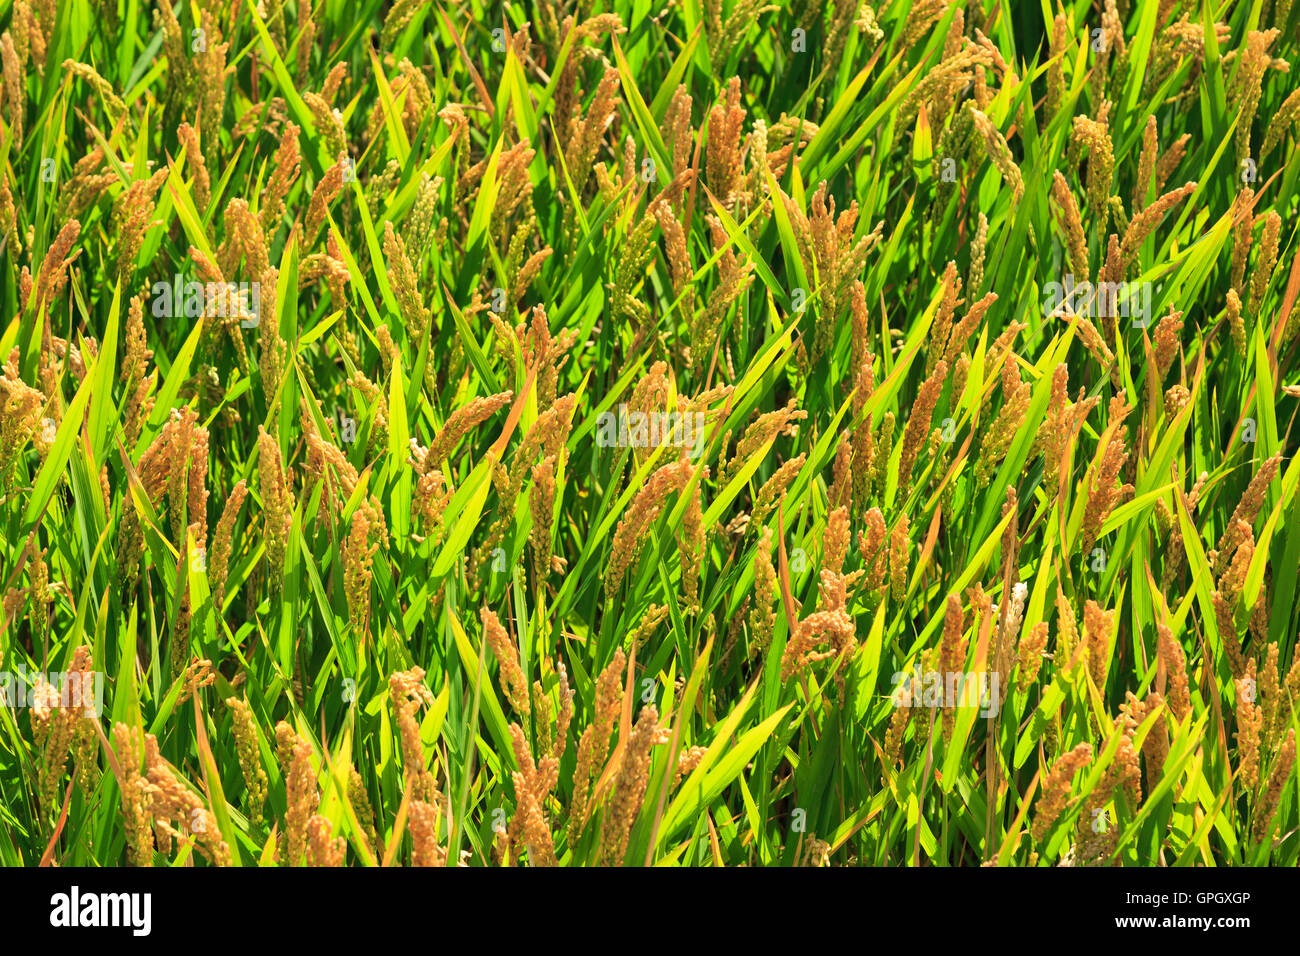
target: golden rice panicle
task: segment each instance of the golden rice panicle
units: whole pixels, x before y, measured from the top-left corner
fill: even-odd
[[[199,120],[215,130],[222,127],[225,101],[225,77],[227,70],[226,57],[230,43],[220,43],[222,36],[215,17],[211,12],[204,9],[201,18],[201,28],[206,42],[196,55],[195,72],[199,97]]]
[[[902,601],[907,591],[908,570],[911,541],[909,534],[909,518],[905,515],[901,515],[896,522],[891,537],[889,557],[889,569],[891,593],[895,601]]]
[[[1057,14],[1053,20],[1049,51],[1051,59],[1048,70],[1047,83],[1046,116],[1053,117],[1059,112],[1063,101],[1066,87],[1063,65],[1067,55],[1067,46],[1069,39],[1069,26],[1064,14]]]
[[[1016,356],[1012,353],[1003,364],[1001,378],[1003,404],[997,416],[984,435],[974,472],[977,488],[985,487],[996,472],[1022,425],[1029,405],[1031,390],[1030,385],[1022,381]]]
[[[520,664],[517,648],[495,613],[484,606],[480,612],[485,639],[499,663],[504,692],[512,707],[526,717],[530,711],[530,704],[528,686]]]
[[[877,507],[871,507],[864,516],[865,529],[859,532],[858,542],[866,577],[866,586],[868,591],[873,592],[883,586],[888,570],[888,551],[886,545],[886,527],[881,510]]]
[[[728,82],[723,101],[715,105],[710,111],[705,159],[706,181],[710,189],[728,210],[734,206],[742,176],[743,158],[741,147],[742,129],[746,112],[740,105],[740,77],[732,77]]]
[[[877,496],[883,498],[887,489],[888,475],[888,464],[891,458],[896,419],[895,413],[891,410],[885,413],[882,419],[880,431],[880,436],[877,446],[873,484]]]
[[[556,488],[555,479],[556,463],[554,457],[549,456],[532,469],[533,482],[529,497],[530,510],[532,522],[529,537],[533,552],[535,580],[540,583],[546,580],[551,570],[552,550],[551,528],[553,519]]]
[[[1214,552],[1209,555],[1213,572],[1217,576],[1226,568],[1235,550],[1254,523],[1266,499],[1269,486],[1276,476],[1283,456],[1279,453],[1263,462],[1240,498]]]
[[[693,483],[677,536],[683,597],[687,608],[697,613],[701,610],[699,595],[700,570],[705,559],[706,539],[705,534],[702,489],[703,480],[707,480],[709,469],[704,467],[699,480]]]
[[[27,302],[34,302],[37,309],[48,308],[58,301],[67,282],[69,266],[77,256],[71,252],[81,232],[81,223],[74,219],[64,224],[47,250],[33,287],[33,295]]]
[[[344,586],[350,621],[356,633],[363,634],[368,632],[371,599],[372,569],[373,561],[379,546],[374,508],[363,502],[352,513],[349,532],[343,544]]]
[[[983,139],[986,152],[990,160],[998,170],[1004,182],[1011,188],[1014,200],[1017,204],[1024,194],[1024,184],[1021,171],[1014,161],[1010,148],[1005,137],[985,114],[979,110],[970,110],[976,130]],[[1092,161],[1089,165],[1091,181]],[[1109,191],[1109,180],[1105,188]]]
[[[775,509],[805,464],[807,457],[805,453],[783,463],[761,487],[755,497],[750,526],[759,527]]]
[[[1242,314],[1243,310],[1243,305],[1236,288],[1227,290],[1226,299],[1226,317],[1234,346],[1238,355],[1245,355],[1247,346],[1245,326]]]
[[[1081,551],[1086,554],[1090,552],[1106,519],[1117,504],[1134,490],[1131,484],[1116,485],[1120,472],[1128,456],[1126,445],[1127,428],[1121,424],[1133,409],[1124,403],[1122,396],[1116,395],[1110,403],[1108,415],[1109,422],[1105,435],[1106,439],[1104,448],[1099,449],[1098,459],[1090,486],[1081,529]]]
[[[1267,788],[1255,810],[1255,827],[1254,832],[1256,840],[1262,840],[1271,833],[1274,818],[1285,786],[1295,766],[1296,758],[1296,748],[1295,729],[1288,728],[1286,737],[1280,749]]]
[[[151,812],[156,833],[162,833],[170,839],[181,839],[192,834],[196,839],[198,848],[207,860],[215,866],[230,866],[232,862],[231,850],[223,838],[215,815],[205,806],[203,801],[161,756],[155,735],[145,734],[145,756]]]
[[[823,568],[838,574],[842,573],[844,561],[849,551],[851,540],[848,511],[847,507],[841,506],[832,511],[827,519],[823,548]]]
[[[922,384],[905,428],[898,470],[898,488],[901,494],[911,489],[911,477],[916,457],[929,432],[932,415],[943,388],[943,384],[948,372],[948,364],[940,360]]]
[[[1176,205],[1194,192],[1197,186],[1197,182],[1188,182],[1181,187],[1165,193],[1135,216],[1130,223],[1124,235],[1120,256],[1123,268],[1127,268],[1136,258],[1139,250],[1146,238],[1152,234],[1168,212]]]
[[[874,375],[871,356],[867,354],[858,368],[852,407],[854,419],[859,421],[852,434],[852,453],[851,462],[852,476],[851,501],[854,515],[859,515],[866,508],[874,480],[876,451],[872,425],[872,416],[864,413],[865,405],[874,392]]]
[[[305,859],[307,844],[307,825],[319,802],[316,776],[311,764],[312,747],[310,743],[297,734],[289,724],[282,720],[276,726],[277,752],[286,789],[287,807],[281,857],[287,866],[301,866]]]
[[[607,125],[616,108],[618,90],[620,83],[618,71],[611,66],[606,68],[585,117],[575,111],[574,118],[570,121],[571,137],[564,145],[564,155],[565,163],[573,178],[575,190],[581,190],[589,179],[594,159],[604,138]]]
[[[1266,292],[1277,260],[1281,225],[1281,219],[1277,212],[1270,210],[1264,217],[1265,224],[1259,253],[1252,273],[1247,306],[1252,315],[1258,315],[1261,303]]]
[[[247,801],[249,822],[253,826],[260,826],[262,819],[262,813],[268,790],[268,778],[262,763],[259,739],[256,723],[251,708],[246,701],[232,697],[225,700],[232,714],[237,756],[248,794]]]
[[[271,167],[270,177],[260,198],[259,217],[263,231],[268,238],[273,237],[285,212],[285,200],[299,173],[301,156],[298,143],[299,127],[292,123],[287,123],[281,135],[279,144]]]
[[[1105,687],[1109,667],[1112,635],[1114,631],[1115,611],[1104,611],[1096,601],[1089,600],[1085,603],[1084,616],[1084,632],[1087,642],[1089,668],[1093,681],[1099,689]]]
[[[454,449],[463,437],[513,400],[513,392],[508,390],[490,396],[475,398],[462,407],[453,412],[435,438],[429,449],[427,460],[435,464],[443,461]]]
[[[1171,304],[1170,313],[1162,318],[1157,325],[1154,334],[1154,347],[1157,381],[1162,382],[1179,353],[1181,344],[1180,333],[1183,327],[1182,312],[1174,310]]]
[[[1122,784],[1130,805],[1135,809],[1141,804],[1141,766],[1138,759],[1138,750],[1134,746],[1134,737],[1138,732],[1139,725],[1147,713],[1144,704],[1130,691],[1126,691],[1124,704],[1119,705],[1119,716],[1115,721],[1115,731],[1119,736],[1119,746],[1115,752],[1115,759],[1110,768],[1114,783]]]
[[[1274,750],[1285,719],[1287,708],[1286,704],[1282,699],[1282,691],[1279,668],[1279,649],[1277,643],[1268,645],[1265,657],[1265,663],[1259,677],[1259,697],[1262,701],[1264,723],[1263,730],[1263,746],[1268,752]]]
[[[1165,624],[1157,624],[1158,641],[1157,650],[1159,660],[1166,672],[1168,681],[1168,691],[1167,696],[1170,709],[1178,721],[1184,720],[1191,711],[1190,690],[1189,680],[1186,668],[1186,658],[1180,643],[1175,639],[1171,630]]]
[[[687,171],[691,160],[691,150],[693,143],[693,131],[691,123],[692,98],[685,85],[678,85],[670,101],[664,121],[665,145],[672,157],[672,176],[674,180]]]
[[[1091,280],[1087,248],[1087,242],[1078,205],[1063,174],[1058,170],[1054,173],[1052,187],[1052,196],[1060,210],[1066,232],[1068,256],[1073,280],[1076,286]]]
[[[1254,217],[1253,211],[1255,191],[1249,186],[1243,186],[1236,194],[1231,211],[1233,219],[1233,238],[1230,287],[1234,290],[1243,290],[1244,282],[1250,247],[1252,242]]]
[[[335,198],[343,189],[346,169],[350,166],[351,160],[344,154],[340,154],[338,161],[326,170],[314,189],[309,202],[303,235],[303,242],[305,249],[314,245],[318,232],[327,219],[329,206]]]
[[[435,802],[416,799],[411,802],[409,821],[412,842],[412,867],[440,867],[446,865],[447,855],[446,848],[441,845],[439,832],[441,815]]]
[[[764,652],[770,644],[776,622],[775,604],[777,593],[778,580],[771,554],[772,528],[764,528],[752,562],[754,578],[754,598],[748,614],[748,622],[752,641],[751,652]]]
[[[960,364],[962,360],[969,361],[963,352],[971,336],[981,325],[987,312],[998,299],[997,293],[989,292],[971,306],[953,329],[943,358],[950,366],[955,362]],[[962,389],[954,385],[953,395],[960,395]],[[964,387],[964,376],[957,381]],[[1014,328],[1014,324],[1008,328]]]
[[[781,660],[782,680],[788,679],[799,670],[815,662],[840,655],[842,667],[851,657],[856,644],[854,623],[846,610],[846,578],[825,569],[820,575],[819,592],[819,609],[798,623],[787,644]],[[826,650],[817,650],[823,645],[828,645]]]
[[[1264,723],[1263,712],[1256,699],[1257,691],[1255,661],[1250,659],[1243,677],[1234,681],[1237,725],[1235,736],[1238,749],[1238,778],[1247,793],[1253,793],[1259,782],[1261,736]]]
[[[1058,617],[1056,649],[1053,656],[1059,672],[1067,673],[1072,669],[1071,665],[1080,646],[1077,620],[1074,612],[1060,584],[1058,584],[1055,602]]]
[[[642,709],[629,737],[613,784],[611,797],[606,808],[602,827],[600,856],[604,865],[617,865],[622,861],[626,851],[632,827],[641,809],[648,784],[653,746],[659,738],[658,713],[654,704],[647,704]]]
[[[125,282],[129,280],[135,268],[135,262],[147,231],[154,224],[152,220],[155,210],[155,198],[170,173],[170,168],[158,169],[150,178],[133,181],[114,203],[112,216],[117,232],[116,248],[119,277]]]
[[[968,643],[965,637],[964,615],[960,595],[950,594],[947,599],[939,655],[939,665],[940,677],[946,687],[952,675],[963,674],[965,670]],[[955,702],[947,699],[945,694],[943,713],[943,732],[945,741],[950,740],[955,722]]]
[[[277,442],[263,427],[259,425],[258,450],[258,461],[260,476],[260,492],[264,512],[266,548],[267,581],[273,592],[278,592],[283,576],[284,559],[296,506],[291,484],[291,476],[283,461]]]
[[[591,722],[584,730],[579,740],[573,782],[573,793],[569,815],[568,833],[571,843],[582,830],[587,820],[588,802],[593,781],[604,765],[608,752],[610,735],[621,710],[623,701],[623,688],[622,677],[626,659],[621,648],[617,648],[611,660],[597,679]]]
[[[654,472],[638,492],[616,528],[605,573],[605,594],[611,597],[616,594],[625,574],[636,560],[652,526],[659,516],[670,494],[681,489],[694,471],[688,461],[683,460],[663,465]]]
[[[3,66],[3,87],[6,124],[15,145],[21,147],[24,137],[24,116],[27,105],[23,79],[24,71],[10,31],[6,30],[0,37],[0,62]]]
[[[414,800],[423,800],[433,803],[438,799],[435,777],[426,767],[417,714],[420,706],[432,707],[434,702],[433,694],[424,683],[425,671],[418,666],[406,671],[397,671],[390,675],[389,682],[390,698],[393,706],[403,758],[404,791]]]
[[[1261,161],[1267,157],[1272,150],[1283,142],[1290,128],[1300,120],[1300,89],[1294,90],[1271,116],[1259,154]]]
[[[735,452],[719,476],[720,480],[726,482],[737,473],[751,456],[770,440],[782,435],[793,436],[798,433],[798,422],[808,417],[808,412],[796,408],[796,399],[792,398],[784,407],[761,415],[747,426],[737,444]]]
[[[557,663],[559,709],[556,719],[554,744],[550,755],[558,759],[563,756],[567,744],[568,730],[572,720],[574,709],[574,691],[569,684],[564,662]]]
[[[1243,45],[1239,50],[1240,64],[1236,72],[1235,103],[1238,116],[1236,130],[1237,163],[1239,167],[1252,158],[1251,147],[1252,128],[1260,99],[1264,74],[1274,61],[1267,51],[1280,33],[1276,28],[1264,31],[1250,30]]]
[[[516,811],[509,828],[513,845],[522,844],[528,851],[531,866],[557,866],[550,826],[544,812],[546,802],[558,779],[559,761],[555,756],[546,756],[539,762],[534,761],[523,730],[516,722],[509,726],[512,749],[520,769],[512,774],[517,803]]]
[[[1043,661],[1049,637],[1049,628],[1047,622],[1039,622],[1027,634],[1022,636],[1018,648],[1019,673],[1018,688],[1023,692],[1033,685],[1036,680]]]
[[[203,211],[208,206],[210,198],[210,176],[201,147],[199,131],[187,122],[182,122],[177,130],[178,139],[185,148],[187,164],[194,175],[194,197],[198,210]]]
[[[150,798],[147,781],[141,772],[143,755],[140,748],[138,732],[124,723],[118,721],[113,727],[112,733],[116,762],[111,764],[120,770],[118,778],[119,796],[126,834],[127,863],[134,866],[149,867],[153,865],[154,840],[150,820]]]
[[[1131,205],[1135,215],[1144,208],[1151,186],[1156,161],[1158,154],[1157,123],[1154,115],[1148,117],[1143,133],[1143,142],[1139,157],[1138,172],[1134,182]]]
[[[1047,834],[1068,803],[1074,776],[1091,762],[1093,750],[1090,743],[1080,743],[1071,750],[1060,756],[1052,767],[1044,783],[1036,805],[1031,830],[1034,840],[1041,841]]]
[[[385,221],[384,226],[383,247],[388,266],[388,273],[406,325],[411,342],[422,343],[428,331],[431,313],[423,303],[419,287],[419,276],[409,256],[404,242],[395,232],[391,221]]]
[[[840,436],[832,466],[832,477],[827,487],[827,495],[828,507],[832,508],[843,507],[849,510],[852,506],[852,475],[851,471],[852,447],[850,436],[846,433]]]
[[[342,867],[345,861],[346,851],[346,841],[342,836],[332,837],[332,826],[328,819],[318,814],[314,814],[309,818],[307,826],[307,840],[306,865],[312,867]]]
[[[937,361],[944,356],[949,339],[956,309],[960,303],[961,280],[958,276],[955,261],[949,261],[943,279],[943,293],[937,314],[931,326],[927,351],[926,368],[927,376],[931,373]]]
[[[1108,120],[1109,103],[1103,103],[1095,119],[1078,115],[1072,119],[1071,156],[1075,158],[1087,156],[1087,193],[1088,203],[1094,215],[1104,223],[1114,175],[1114,156]]]

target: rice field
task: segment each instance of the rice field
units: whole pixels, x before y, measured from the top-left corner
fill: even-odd
[[[0,0],[0,863],[9,866],[1296,866],[1299,861],[1300,595],[1300,5],[1286,0],[1118,2],[643,0],[484,2]]]

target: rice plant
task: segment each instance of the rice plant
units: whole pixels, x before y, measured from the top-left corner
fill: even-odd
[[[1289,0],[999,3],[994,0],[488,2],[0,0],[0,691],[0,862],[10,866],[1287,865],[1300,861],[1296,742],[1300,693],[1300,435],[1300,7]]]

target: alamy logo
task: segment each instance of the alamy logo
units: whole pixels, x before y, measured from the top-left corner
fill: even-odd
[[[58,928],[98,927],[129,927],[135,936],[148,936],[151,931],[151,894],[147,892],[117,893],[81,893],[78,886],[73,885],[68,893],[56,893],[51,898],[50,926]]]
[[[1134,319],[1134,327],[1145,328],[1149,324],[1152,305],[1152,290],[1150,282],[1093,282],[1086,281],[1076,284],[1073,274],[1066,274],[1063,283],[1049,282],[1044,285],[1043,314],[1048,317],[1078,315],[1091,319],[1101,317],[1121,317]]]
[[[629,411],[625,404],[619,404],[617,413],[608,410],[597,416],[597,443],[599,447],[628,447],[643,448],[669,445],[688,449],[688,456],[695,459],[702,453],[705,434],[705,414],[701,412],[690,413]]]
[[[103,673],[97,671],[45,672],[31,673],[19,662],[17,671],[0,671],[0,706],[18,709],[57,706],[62,709],[80,709],[85,717],[97,718],[103,713]]]
[[[980,717],[992,717],[998,713],[1000,701],[999,688],[999,675],[996,671],[975,673],[927,671],[923,672],[918,668],[910,672],[895,672],[890,682],[897,686],[890,698],[894,706],[905,708],[911,707],[980,708]]]
[[[161,280],[153,283],[151,307],[153,316],[173,318],[182,317],[192,318],[205,317],[239,318],[242,328],[256,328],[260,323],[260,282],[203,283],[193,280],[186,280],[178,273],[170,283]]]

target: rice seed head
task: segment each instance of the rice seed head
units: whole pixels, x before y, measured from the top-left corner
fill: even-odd
[[[134,866],[149,867],[153,864],[154,838],[150,820],[150,796],[147,782],[141,772],[143,756],[138,732],[122,722],[116,722],[112,728],[113,748],[117,758],[116,763],[121,772],[118,781],[120,804],[126,833],[127,861]]]
[[[1285,786],[1295,765],[1296,759],[1296,748],[1295,729],[1289,728],[1276,760],[1267,788],[1255,810],[1255,828],[1254,832],[1256,840],[1262,840],[1271,833],[1275,815]]]
[[[1300,88],[1291,93],[1271,116],[1260,151],[1260,160],[1266,158],[1270,152],[1284,141],[1291,127],[1295,126],[1300,117]]]
[[[1166,672],[1168,681],[1167,698],[1169,706],[1176,720],[1182,722],[1191,711],[1190,686],[1186,666],[1186,659],[1182,646],[1174,637],[1170,628],[1163,624],[1157,624],[1158,641],[1157,648],[1158,657]]]
[[[659,736],[658,713],[654,704],[648,704],[643,707],[628,739],[605,813],[601,834],[600,857],[605,865],[616,865],[621,862],[626,852],[631,830],[641,810],[648,784],[651,761],[651,751]]]
[[[622,648],[616,648],[614,655],[597,679],[591,722],[584,730],[579,741],[574,774],[568,826],[570,843],[580,834],[587,821],[589,800],[592,784],[604,765],[608,751],[610,734],[622,708],[623,692],[622,676],[626,660]]]
[[[1281,219],[1277,212],[1270,210],[1264,217],[1265,226],[1259,252],[1252,272],[1247,307],[1252,314],[1258,315],[1263,298],[1267,290],[1277,260],[1281,223]]]
[[[1171,304],[1170,312],[1159,321],[1154,332],[1154,350],[1157,381],[1162,382],[1181,349],[1180,333],[1183,327],[1182,312],[1174,310]]]
[[[1241,48],[1235,95],[1238,118],[1235,141],[1239,166],[1251,157],[1252,128],[1260,99],[1264,74],[1273,61],[1267,50],[1281,33],[1276,28],[1264,31],[1254,30],[1249,31]]]
[[[1238,778],[1247,793],[1254,793],[1259,781],[1261,735],[1264,725],[1264,715],[1256,699],[1255,661],[1250,660],[1244,676],[1234,682],[1235,692],[1237,727],[1235,737],[1238,747]]]
[[[807,459],[806,453],[783,463],[761,487],[755,499],[751,517],[751,527],[759,527],[775,509],[802,469]]]
[[[770,644],[776,621],[775,605],[778,582],[777,575],[771,555],[772,539],[772,528],[764,528],[752,562],[754,578],[754,600],[749,610],[749,625],[752,642],[751,652],[765,652]]]
[[[1194,192],[1197,186],[1197,182],[1189,182],[1180,187],[1165,193],[1135,216],[1125,232],[1121,249],[1122,269],[1126,269],[1135,260],[1143,242],[1154,232],[1156,228],[1172,208]]]
[[[279,447],[274,438],[263,427],[259,425],[258,460],[260,476],[260,492],[264,514],[264,531],[266,543],[267,580],[273,591],[278,590],[283,574],[284,559],[296,504],[291,485],[291,477],[282,459]]]
[[[1231,212],[1233,219],[1233,238],[1230,283],[1232,290],[1242,290],[1244,281],[1250,247],[1252,242],[1254,217],[1253,211],[1254,191],[1250,186],[1243,186],[1236,195]]]
[[[1021,380],[1018,362],[1012,354],[1003,364],[1001,379],[1003,405],[983,438],[974,473],[977,487],[985,487],[996,472],[1022,425],[1027,412],[1031,395],[1031,387]]]
[[[263,232],[268,236],[274,235],[284,215],[286,198],[291,187],[298,177],[301,157],[298,141],[300,128],[292,123],[286,123],[271,168],[271,174],[260,200],[259,217]]]
[[[282,858],[287,865],[300,866],[305,859],[307,844],[307,824],[320,802],[315,773],[311,765],[312,748],[310,743],[297,734],[287,722],[282,720],[276,726],[277,751],[286,788],[287,809],[283,834]]]
[[[446,849],[441,845],[439,833],[441,815],[435,803],[417,798],[410,803],[409,825],[412,841],[412,867],[438,867],[445,866],[447,857]]]
[[[1088,743],[1080,743],[1057,759],[1044,782],[1040,797],[1035,807],[1035,813],[1031,828],[1031,832],[1035,841],[1042,841],[1068,803],[1074,776],[1092,761],[1092,746]]]
[[[232,714],[237,756],[246,787],[249,822],[254,827],[261,825],[263,808],[268,793],[268,779],[262,761],[256,721],[247,702],[231,696],[225,701]]]
[[[902,601],[906,593],[911,542],[909,534],[910,525],[907,515],[901,515],[896,521],[891,536],[889,559],[889,568],[891,593],[894,601]]]
[[[979,110],[971,110],[976,130],[983,139],[987,156],[998,170],[1005,184],[1011,188],[1014,202],[1018,203],[1024,195],[1024,183],[1020,168],[1016,165],[1006,139],[987,116]],[[1093,165],[1089,162],[1090,178]],[[1110,189],[1108,180],[1105,189]]]
[[[912,472],[917,455],[929,431],[933,412],[943,388],[943,384],[948,372],[948,363],[940,360],[921,386],[905,428],[898,470],[898,490],[905,493],[910,490]]]
[[[1018,650],[1019,672],[1018,689],[1023,693],[1035,683],[1042,664],[1049,637],[1049,626],[1044,620],[1036,624],[1020,641]]]
[[[480,613],[484,631],[484,638],[498,660],[504,692],[512,707],[526,717],[530,711],[528,686],[520,664],[517,648],[494,612],[483,606]]]

